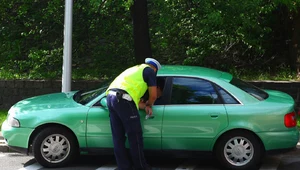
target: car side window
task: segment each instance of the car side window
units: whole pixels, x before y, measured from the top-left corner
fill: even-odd
[[[231,95],[226,91],[220,87],[218,86],[216,86],[216,88],[222,98],[224,102],[224,104],[239,104],[239,102]]]
[[[218,95],[213,86],[211,82],[204,80],[196,78],[178,77],[174,77],[173,80],[173,84],[171,98],[171,104],[219,104]]]

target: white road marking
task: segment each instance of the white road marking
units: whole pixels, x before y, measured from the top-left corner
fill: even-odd
[[[296,148],[300,149],[300,142],[298,142]]]
[[[32,164],[28,166],[24,167],[18,170],[37,170],[43,168],[40,164],[36,163]]]
[[[115,170],[117,167],[117,165],[112,164],[109,164],[102,166],[96,169],[97,170]]]
[[[0,153],[0,157],[4,157],[5,155]]]
[[[193,170],[197,166],[199,162],[195,160],[189,160],[187,161],[186,161],[182,164],[178,166],[175,170]]]

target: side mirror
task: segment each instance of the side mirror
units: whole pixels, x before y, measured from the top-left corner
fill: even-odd
[[[104,106],[102,107],[107,108],[107,102],[106,97],[103,97],[100,101],[101,106]]]

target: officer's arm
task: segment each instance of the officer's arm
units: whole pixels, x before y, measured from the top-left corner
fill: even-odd
[[[149,88],[148,86],[149,98],[146,104],[148,105],[146,106],[152,106],[157,98],[157,86],[150,86]]]
[[[139,109],[145,109],[146,107],[146,102],[142,100],[140,100],[138,105],[139,107]]]

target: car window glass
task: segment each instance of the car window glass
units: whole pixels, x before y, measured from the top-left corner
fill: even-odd
[[[239,104],[239,102],[226,91],[220,87],[218,86],[216,86],[216,88],[223,100],[225,104]]]
[[[99,96],[105,92],[109,85],[112,81],[110,78],[109,80],[105,81],[104,82],[100,84],[100,88],[92,90],[80,90],[75,93],[73,97],[74,101],[83,105],[87,104],[88,103]]]
[[[75,101],[83,105],[84,105],[91,101],[100,95],[105,92],[108,87],[108,86],[104,87],[94,90],[85,92],[77,91],[79,92],[75,93],[74,98]],[[79,97],[76,97],[77,96]]]
[[[251,95],[259,100],[264,100],[268,98],[268,93],[267,93],[264,91],[253,85],[236,78],[234,78],[229,82],[233,85],[237,87]]]
[[[201,79],[193,78],[175,77],[173,80],[172,94],[171,97],[171,104],[217,104],[218,102],[218,96],[212,84],[209,82]]]

